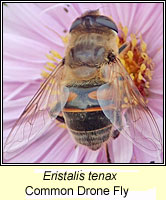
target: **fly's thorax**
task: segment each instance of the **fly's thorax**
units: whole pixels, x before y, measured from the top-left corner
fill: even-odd
[[[118,53],[118,47],[116,41],[117,34],[116,32],[112,30],[108,30],[105,32],[103,27],[103,31],[97,32],[93,31],[91,32],[81,31],[77,31],[73,33],[71,33],[69,39],[69,43],[66,49],[65,56],[66,60],[66,64],[71,66],[71,68],[74,68],[78,66],[85,65],[85,64],[92,67],[103,63],[103,62],[107,57],[110,52],[113,52],[116,56]]]
[[[98,71],[98,70],[102,64],[107,62],[108,54],[109,56],[110,52],[114,52],[114,54],[117,54],[118,50],[116,43],[116,33],[113,32],[115,31],[109,30],[110,31],[106,33],[102,32],[99,34],[100,33],[90,32],[92,33],[82,32],[80,33],[79,31],[72,33],[69,40],[69,44],[66,50],[65,63],[68,67],[69,66],[73,75],[81,79],[82,77],[83,79],[88,78],[86,79],[92,78],[97,75]]]
[[[91,34],[85,34],[79,35],[79,37],[74,41],[75,45],[71,48],[70,49],[69,55],[70,57],[69,64],[72,68],[76,68],[78,66],[86,65],[90,67],[94,67],[97,65],[101,64],[104,60],[105,56],[106,58],[107,49],[106,49],[104,44],[105,42],[102,36],[94,33],[89,33]]]

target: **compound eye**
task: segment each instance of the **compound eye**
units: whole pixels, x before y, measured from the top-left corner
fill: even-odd
[[[74,29],[83,22],[82,21],[79,17],[79,19],[76,19],[73,23],[71,27],[69,32],[70,32]]]
[[[118,34],[118,29],[115,23],[110,19],[106,17],[100,16],[96,18],[96,23],[97,23],[104,26],[109,28],[117,32]]]

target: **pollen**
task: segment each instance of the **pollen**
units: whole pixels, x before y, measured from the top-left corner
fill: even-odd
[[[143,39],[142,35],[138,36],[138,35],[133,33],[128,36],[128,31],[127,27],[123,27],[121,23],[119,26],[119,32],[117,40],[116,39],[119,49],[124,43],[129,42],[129,44],[130,44],[126,51],[125,51],[119,55],[122,63],[126,70],[129,74],[131,78],[144,98],[146,103],[146,99],[148,96],[148,91],[150,87],[150,80],[152,80],[152,76],[154,67],[154,64],[152,60],[149,56],[147,50],[147,45],[145,41]]]

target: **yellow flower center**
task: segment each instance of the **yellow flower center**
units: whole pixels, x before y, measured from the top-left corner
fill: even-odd
[[[135,34],[131,34],[130,37],[130,43],[129,48],[128,48],[123,52],[119,55],[122,63],[126,69],[132,79],[139,90],[143,97],[147,97],[148,93],[149,83],[152,78],[152,74],[154,66],[154,64],[149,56],[147,52],[147,45],[144,40],[143,41],[141,34],[138,38]],[[127,42],[127,35],[128,31],[127,27],[123,27],[120,23],[119,28],[119,33],[117,39],[117,43],[119,48],[125,43]]]

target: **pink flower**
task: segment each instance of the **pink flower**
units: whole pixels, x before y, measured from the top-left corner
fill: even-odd
[[[141,33],[143,38],[147,45],[148,54],[152,59],[155,64],[153,76],[150,86],[148,100],[148,106],[152,111],[162,134],[163,112],[162,100],[163,90],[163,84],[162,80],[163,72],[163,57],[161,48],[163,43],[163,3],[127,3],[123,4],[119,3],[70,3],[66,4],[42,3],[11,3],[4,7],[4,82],[4,141],[5,141],[12,127],[27,104],[40,86],[42,79],[41,74],[43,67],[48,61],[46,57],[50,50],[54,50],[64,57],[64,44],[62,40],[56,33],[61,36],[65,36],[75,18],[79,16],[87,10],[100,9],[101,13],[107,16],[111,16],[117,24],[121,24],[128,27],[128,36],[132,33],[137,34]],[[107,160],[105,154],[104,147],[96,151],[91,151],[82,146],[75,147],[75,143],[66,129],[55,125],[49,128],[43,135],[30,145],[23,151],[14,157],[8,160],[4,160],[5,163],[96,163],[105,163]],[[150,161],[161,162],[161,159],[150,156],[139,149],[129,141],[121,134],[116,140],[109,142],[109,150],[112,161],[116,163],[149,163]]]

